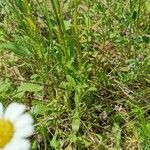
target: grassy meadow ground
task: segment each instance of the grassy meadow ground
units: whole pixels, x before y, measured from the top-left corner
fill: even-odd
[[[47,0],[1,0],[0,7],[0,100],[6,106],[13,101],[25,104],[35,120],[35,134],[31,137],[32,147],[33,150],[150,150],[150,0]]]

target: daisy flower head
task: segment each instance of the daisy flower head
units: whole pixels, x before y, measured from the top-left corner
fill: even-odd
[[[33,124],[33,120],[31,116],[25,112],[26,110],[26,109],[25,105],[20,104],[16,103],[12,103],[8,105],[8,106],[5,110],[1,102],[0,105],[0,150],[30,150],[31,145],[30,144],[29,140],[26,139],[33,134],[34,130]]]

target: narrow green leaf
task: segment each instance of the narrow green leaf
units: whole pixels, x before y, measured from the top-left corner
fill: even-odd
[[[72,129],[76,132],[79,130],[80,126],[80,121],[79,112],[76,111],[73,116],[72,125]]]
[[[116,150],[120,150],[121,148],[120,149],[121,135],[121,131],[119,130],[121,130],[119,125],[116,123],[114,123],[113,126],[112,131],[114,135],[115,144],[115,148]]]
[[[30,51],[25,47],[21,45],[22,44],[7,42],[9,43],[4,43],[0,44],[0,51],[3,51],[5,49],[13,52],[17,55],[22,56],[31,56],[32,55]]]

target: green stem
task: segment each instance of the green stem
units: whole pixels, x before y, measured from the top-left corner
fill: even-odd
[[[136,32],[138,29],[139,21],[140,17],[141,5],[141,0],[139,0],[138,13],[136,25]]]
[[[78,12],[77,8],[78,10],[78,5],[79,1],[78,0],[74,0],[73,2],[75,10],[74,9],[73,18],[73,27],[74,25],[73,32],[74,37],[75,35],[76,45],[77,46],[76,49],[77,57],[79,68],[81,68],[81,46],[79,40],[80,42],[79,37],[78,22],[77,23]]]
[[[55,14],[56,20],[58,24],[58,27],[61,38],[63,42],[64,52],[66,58],[68,58],[67,48],[66,41],[64,36],[65,32],[64,34],[63,29],[61,22],[60,15],[61,17],[60,10],[60,6],[57,7],[56,5],[60,5],[58,1],[59,0],[51,0],[51,3]]]

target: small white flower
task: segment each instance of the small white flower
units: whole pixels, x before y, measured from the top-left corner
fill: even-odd
[[[30,150],[31,146],[29,140],[25,139],[28,137],[32,135],[34,131],[33,122],[32,116],[26,113],[25,112],[26,109],[24,105],[16,103],[12,103],[7,107],[5,111],[3,106],[1,102],[0,104],[0,150]]]

